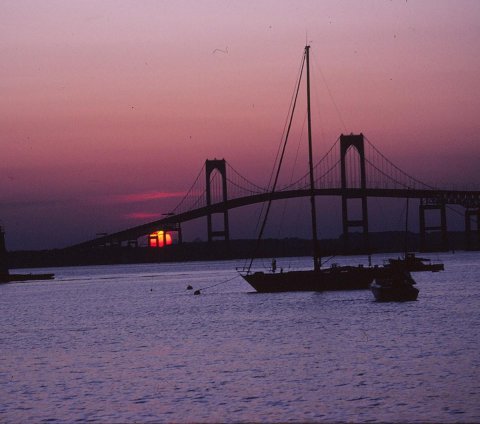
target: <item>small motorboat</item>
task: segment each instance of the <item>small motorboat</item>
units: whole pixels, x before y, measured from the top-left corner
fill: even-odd
[[[374,295],[376,300],[380,302],[399,301],[397,302],[408,301],[413,301],[417,300],[419,290],[414,286],[415,282],[409,271],[403,270],[396,270],[384,276],[375,278],[374,282],[370,286],[371,290]]]

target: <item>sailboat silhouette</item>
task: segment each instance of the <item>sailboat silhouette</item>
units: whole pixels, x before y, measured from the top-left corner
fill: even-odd
[[[312,233],[313,269],[287,272],[276,272],[276,267],[272,266],[271,272],[251,272],[253,257],[242,277],[258,292],[310,291],[337,290],[367,289],[373,280],[375,267],[353,266],[332,266],[328,268],[321,268],[321,260],[317,232],[317,224],[315,198],[315,185],[313,167],[312,131],[311,120],[310,95],[310,73],[309,58],[310,46],[306,44],[302,61],[301,73],[296,90],[295,99],[287,135],[277,169],[271,193],[274,193],[278,179],[292,118],[304,68],[306,68],[307,114],[309,165],[310,199],[311,225]],[[259,234],[260,241],[264,230],[272,200],[270,198]]]

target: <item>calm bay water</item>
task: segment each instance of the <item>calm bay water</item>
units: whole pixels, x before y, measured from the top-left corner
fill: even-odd
[[[369,291],[310,293],[255,294],[241,278],[235,278],[235,267],[244,263],[234,261],[66,268],[51,269],[56,273],[56,280],[0,285],[0,422],[154,422],[325,421],[480,422],[480,253],[461,253],[439,255],[447,269],[442,273],[415,273],[420,292],[418,302],[377,304]],[[278,267],[310,267],[310,258],[278,259]],[[204,288],[232,278],[229,282],[212,287],[196,297],[185,287]],[[373,258],[380,264],[382,255]],[[343,259],[355,262],[358,258]]]

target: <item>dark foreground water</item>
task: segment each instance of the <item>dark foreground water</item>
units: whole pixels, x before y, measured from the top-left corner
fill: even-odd
[[[199,297],[184,289],[189,284],[199,289],[235,277],[235,262],[224,262],[87,267],[54,269],[57,278],[53,281],[0,285],[0,422],[162,422],[325,421],[480,422],[480,253],[458,253],[441,255],[446,267],[444,273],[415,273],[420,294],[417,302],[383,304],[374,302],[370,291],[310,293],[252,294],[249,286],[239,278],[203,291]],[[278,260],[280,266],[311,266],[310,258]]]

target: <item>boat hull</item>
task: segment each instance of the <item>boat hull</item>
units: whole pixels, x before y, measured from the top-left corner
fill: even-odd
[[[0,283],[17,282],[21,282],[39,280],[49,280],[54,278],[54,274],[52,273],[47,273],[45,274],[12,274],[0,275]]]
[[[295,271],[276,273],[270,273],[258,272],[242,276],[257,292],[264,293],[282,292],[305,291],[326,291],[349,290],[357,290],[368,289],[373,280],[374,276],[370,268],[345,266],[347,267],[335,267],[319,271]]]

